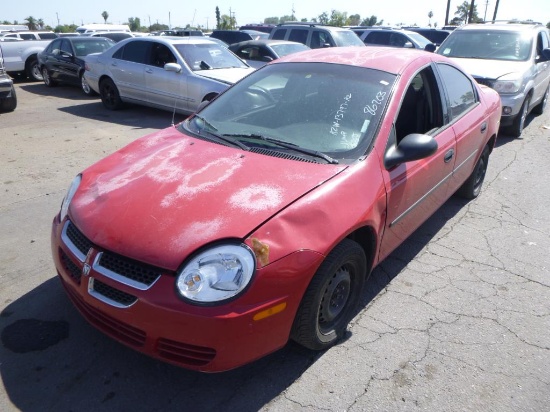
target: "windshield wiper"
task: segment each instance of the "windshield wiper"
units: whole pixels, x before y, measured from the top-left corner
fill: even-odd
[[[205,131],[210,135],[215,137],[223,141],[234,145],[248,152],[251,149],[247,145],[233,138],[229,135],[221,135],[217,133],[218,129],[210,123],[204,118],[196,114],[193,118],[202,122],[206,126],[201,129],[199,127],[197,132],[200,136],[203,131]]]
[[[235,137],[239,137],[254,138],[263,140],[277,145],[281,147],[287,148],[302,153],[321,158],[331,164],[339,164],[338,160],[335,159],[322,152],[318,151],[312,149],[304,148],[293,143],[283,141],[275,138],[269,137],[259,134],[250,133],[248,134],[224,134],[224,136]]]

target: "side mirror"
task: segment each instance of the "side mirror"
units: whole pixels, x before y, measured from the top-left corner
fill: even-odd
[[[180,73],[182,70],[182,66],[177,63],[168,63],[164,65],[164,69],[167,71],[178,73]]]
[[[386,152],[384,160],[384,165],[386,169],[390,169],[395,166],[410,161],[418,160],[429,157],[437,151],[438,146],[436,140],[432,137],[427,135],[414,133],[406,136],[401,140],[399,144],[391,147]]]
[[[436,49],[436,45],[434,43],[430,43],[426,45],[424,49],[425,51],[433,53]]]
[[[73,55],[71,53],[65,52],[61,52],[61,57],[68,59],[73,58]]]
[[[403,46],[405,48],[414,48],[414,44],[413,46],[412,42],[407,41]]]
[[[332,47],[330,43],[323,43],[322,46],[322,48],[328,48]]]

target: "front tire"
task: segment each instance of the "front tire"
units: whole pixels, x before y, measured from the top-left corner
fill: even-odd
[[[8,97],[0,99],[0,113],[2,113],[11,112],[15,110],[17,106],[17,98],[14,86],[12,84],[11,91]]]
[[[365,253],[359,244],[349,239],[344,239],[327,256],[312,279],[305,293],[295,318],[291,333],[291,338],[302,346],[314,350],[325,350],[336,344],[344,335],[349,322],[355,314],[366,275],[367,263]]]
[[[533,114],[542,115],[547,105],[550,93],[550,84],[549,84],[542,100],[539,104],[532,109]]]
[[[84,76],[82,72],[80,75],[80,81],[81,89],[85,95],[90,96],[95,96],[97,93],[90,87]]]
[[[528,113],[528,110],[530,102],[530,96],[527,96],[518,114],[514,120],[512,125],[510,129],[510,134],[514,137],[520,137],[523,131]]]
[[[46,67],[45,66],[42,70],[42,74],[43,80],[45,85],[49,87],[53,87],[57,85],[56,81],[52,79],[52,78]]]
[[[100,95],[103,103],[106,108],[110,110],[118,110],[123,107],[123,103],[120,97],[119,91],[114,83],[110,78],[106,78],[100,82],[99,89],[100,87]]]
[[[472,173],[459,189],[456,194],[467,199],[472,199],[476,198],[479,194],[481,190],[486,173],[490,152],[489,146],[485,146],[481,156],[478,161]]]

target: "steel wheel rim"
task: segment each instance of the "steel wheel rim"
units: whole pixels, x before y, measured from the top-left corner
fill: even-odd
[[[319,328],[321,333],[326,333],[330,332],[335,324],[339,321],[347,306],[351,292],[351,274],[346,268],[342,267],[334,273],[334,275],[326,285],[324,290],[319,308],[319,313],[318,318]]]
[[[83,90],[85,94],[89,94],[91,89],[90,87],[83,76],[81,76],[81,85]]]

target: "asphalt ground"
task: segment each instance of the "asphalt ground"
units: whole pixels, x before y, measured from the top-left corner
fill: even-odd
[[[72,306],[57,279],[51,257],[50,224],[73,177],[85,167],[143,135],[171,125],[171,113],[135,106],[115,113],[104,109],[99,99],[85,97],[77,87],[46,88],[42,83],[17,82],[19,105],[13,113],[0,114],[0,411],[415,411],[550,411],[550,184],[550,108],[542,116],[528,118],[528,126],[519,140],[501,135],[491,157],[482,195],[470,202],[453,197],[372,273],[363,293],[361,308],[350,326],[346,340],[324,353],[311,352],[291,343],[277,353],[235,370],[219,374],[201,374],[156,361],[121,345],[91,327]]]

